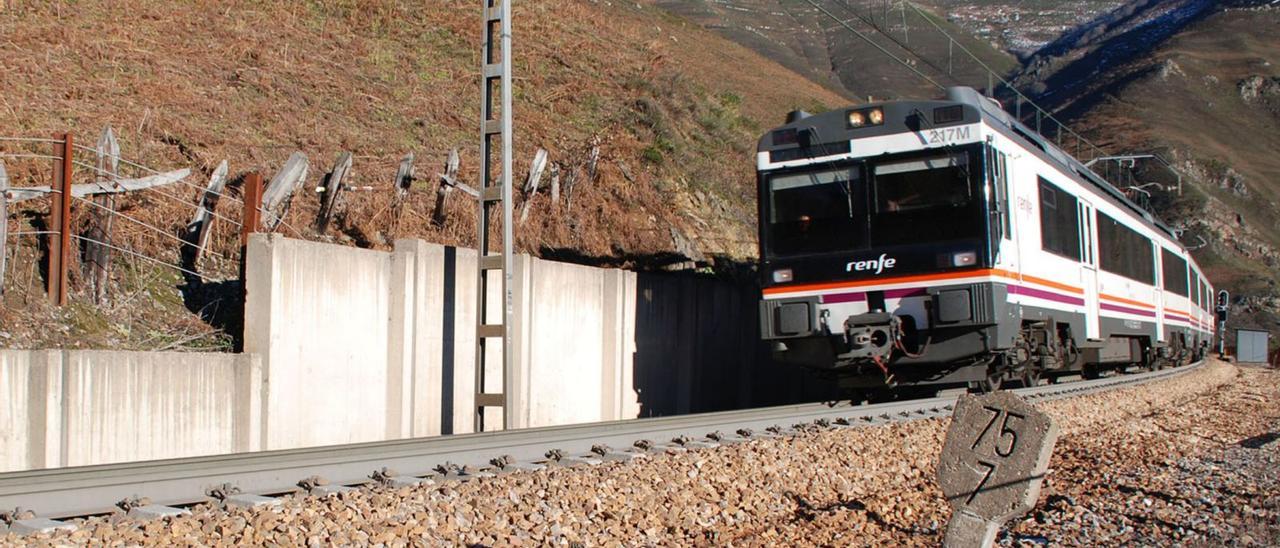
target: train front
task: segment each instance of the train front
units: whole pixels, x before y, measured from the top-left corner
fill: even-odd
[[[763,291],[760,329],[778,362],[841,372],[845,378],[862,377],[873,383],[944,383],[969,380],[953,366],[959,361],[985,371],[981,358],[989,354],[1000,333],[996,316],[1006,296],[993,294],[1004,285],[989,283],[1005,211],[986,181],[987,150],[981,138],[981,105],[962,100],[875,103],[816,115],[793,113],[787,124],[764,135],[758,147],[759,221]]]

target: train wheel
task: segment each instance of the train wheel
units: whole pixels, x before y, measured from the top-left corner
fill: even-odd
[[[1046,383],[1046,380],[1041,370],[1028,367],[1021,376],[1022,387],[1030,387],[1039,386]]]
[[[970,383],[970,389],[982,393],[990,393],[1001,389],[1004,379],[1004,373],[1001,371],[989,372],[984,380],[975,381]]]

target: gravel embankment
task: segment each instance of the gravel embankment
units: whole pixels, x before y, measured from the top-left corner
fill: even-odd
[[[947,420],[932,420],[880,427],[818,432],[679,454],[661,455],[630,463],[516,474],[485,480],[428,487],[360,491],[321,499],[294,499],[275,509],[224,511],[201,507],[190,517],[147,523],[108,518],[89,519],[79,531],[47,537],[5,538],[8,543],[213,545],[252,544],[389,544],[529,546],[549,544],[599,546],[668,545],[937,545],[950,512],[932,477]],[[999,542],[1006,545],[1225,544],[1268,544],[1280,542],[1279,466],[1280,373],[1214,363],[1200,370],[1163,383],[1042,405],[1064,426],[1045,487],[1033,513],[1002,532]]]

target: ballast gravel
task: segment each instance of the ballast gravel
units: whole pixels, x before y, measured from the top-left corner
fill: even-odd
[[[629,462],[523,472],[486,479],[396,489],[376,487],[319,498],[291,498],[274,508],[224,510],[201,505],[190,516],[143,522],[117,517],[83,519],[77,532],[0,538],[3,543],[42,545],[332,545],[635,546],[938,545],[950,511],[934,481],[934,469],[948,420],[937,419],[875,427],[845,428],[650,457]],[[998,543],[1005,546],[1153,544],[1266,545],[1280,543],[1280,442],[1276,441],[1280,406],[1280,372],[1215,363],[1170,381],[1039,405],[1063,425],[1040,501],[1031,513],[1002,530]]]

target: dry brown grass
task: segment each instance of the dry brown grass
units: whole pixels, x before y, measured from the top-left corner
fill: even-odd
[[[341,150],[354,152],[353,184],[375,186],[375,191],[349,194],[346,214],[326,237],[347,244],[386,248],[397,238],[416,237],[447,244],[468,245],[474,241],[475,203],[455,192],[444,227],[431,225],[435,176],[450,147],[461,148],[463,180],[476,184],[478,100],[479,4],[449,0],[426,6],[410,1],[248,2],[123,0],[72,4],[18,1],[0,15],[0,135],[46,136],[69,130],[88,145],[108,123],[117,130],[125,156],[158,169],[193,167],[197,184],[223,159],[229,159],[233,175],[255,170],[271,175],[295,149],[308,153],[313,165],[306,188],[313,188]],[[563,204],[553,209],[541,193],[527,225],[518,230],[517,246],[522,252],[581,255],[620,265],[673,250],[671,227],[690,235],[704,251],[746,259],[754,251],[754,143],[759,134],[794,107],[837,106],[843,98],[740,47],[644,4],[570,1],[515,3],[517,178],[523,177],[535,149],[540,146],[567,169],[583,164],[593,138],[602,140],[599,180],[578,185],[570,212]],[[418,179],[397,232],[389,233],[390,186],[399,159],[408,150],[416,151]],[[130,214],[174,232],[187,221],[189,208],[150,194],[121,201]],[[166,260],[177,256],[172,241],[117,222],[117,238],[129,246]],[[300,192],[281,231],[300,238],[321,238],[309,229],[319,203],[314,192]],[[7,162],[15,186],[44,184],[49,172],[45,162]],[[217,249],[234,254],[235,229],[224,224],[215,236]],[[235,219],[241,215],[236,203],[224,200],[218,212]],[[170,191],[194,203],[197,190],[180,186]],[[214,268],[225,274],[235,271],[233,257]],[[26,321],[10,312],[0,328]]]

